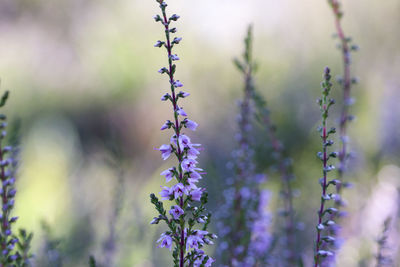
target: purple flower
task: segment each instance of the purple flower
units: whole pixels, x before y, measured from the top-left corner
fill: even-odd
[[[170,168],[166,170],[160,173],[162,174],[159,175],[165,176],[167,184],[169,182],[170,182],[174,175],[174,168]]]
[[[175,14],[173,14],[170,18],[170,20],[176,21],[181,17],[179,15]]]
[[[19,257],[15,254],[8,257],[13,261],[14,261]]]
[[[199,125],[195,122],[186,118],[185,118],[184,122],[185,127],[193,131],[195,131],[198,126]]]
[[[204,243],[202,239],[202,238],[198,237],[200,236],[195,235],[191,235],[187,238],[186,249],[189,250],[189,246],[191,248],[198,249],[200,245]]]
[[[162,47],[165,43],[161,41],[158,40],[154,46],[155,47]]]
[[[197,155],[200,154],[199,150],[195,148],[193,144],[187,147],[190,148],[187,151],[187,157],[191,159],[195,159],[199,156]]]
[[[208,231],[200,230],[196,230],[196,235],[200,236],[202,238],[208,234],[209,234]]]
[[[183,134],[182,133],[179,137],[178,141],[179,145],[179,147],[182,151],[185,148],[190,148],[192,145],[189,137]],[[170,142],[176,146],[178,145],[176,139],[176,135],[173,135],[170,140]]]
[[[179,97],[184,98],[189,96],[190,94],[186,92],[180,91],[178,94]]]
[[[243,199],[249,199],[251,196],[251,192],[249,188],[247,187],[243,187],[240,189],[240,193]]]
[[[191,142],[189,137],[183,134],[181,134],[178,139],[179,145],[181,149],[186,148],[190,146]]]
[[[190,172],[188,180],[187,180],[191,188],[196,188],[195,182],[196,183],[202,178],[200,174],[198,172],[194,171],[193,171],[191,172]]]
[[[177,80],[173,82],[173,85],[176,87],[183,87],[183,84],[178,80]]]
[[[170,57],[172,61],[176,61],[180,59],[177,55],[178,54],[174,54],[170,56]]]
[[[168,71],[166,67],[164,67],[158,70],[158,72],[162,74],[164,73],[168,73]]]
[[[170,211],[169,212],[173,217],[176,220],[178,220],[180,216],[184,214],[183,208],[182,210],[179,206],[175,205],[173,206],[172,206]]]
[[[167,187],[165,186],[160,187],[164,189],[160,192],[160,194],[162,198],[162,200],[169,200],[171,196],[173,193],[173,192],[172,188]]]
[[[172,43],[179,44],[179,42],[183,39],[180,37],[175,37],[173,41],[172,42]]]
[[[178,114],[179,115],[183,116],[187,116],[187,113],[180,107],[178,107],[176,111]]]
[[[195,171],[191,171],[189,175],[189,179],[190,178],[197,180],[197,181],[202,178],[201,174]]]
[[[190,197],[191,195],[192,200],[196,201],[200,201],[202,194],[204,190],[200,188],[195,188],[197,189],[193,189],[190,193]]]
[[[184,159],[181,164],[182,168],[185,172],[189,172],[195,170],[195,167],[197,163],[197,161],[193,159],[187,158],[188,159]]]
[[[195,159],[187,158],[183,160],[181,164],[182,168],[185,172],[200,171],[201,171],[204,169],[196,168],[196,164],[198,163]]]
[[[160,16],[161,15],[156,14],[158,15],[153,16],[153,19],[157,22],[162,20]]]
[[[162,144],[158,150],[161,151],[163,160],[164,160],[168,159],[172,152],[172,150],[171,145],[163,144],[163,146]]]
[[[160,220],[160,218],[158,217],[154,217],[150,223],[151,224],[158,224]]]
[[[211,267],[213,262],[214,262],[216,261],[212,258],[210,256],[205,265],[205,267]]]
[[[157,246],[163,248],[164,247],[169,249],[170,250],[171,250],[172,244],[172,240],[171,236],[164,233],[163,233],[159,239],[158,238],[157,243],[161,243]]]
[[[169,99],[170,97],[171,96],[167,93],[163,95],[161,99],[163,101],[165,101]]]
[[[174,198],[177,199],[180,197],[182,197],[185,193],[186,195],[188,194],[187,190],[183,184],[181,183],[179,183],[175,185],[171,188],[173,188]]]
[[[194,267],[200,267],[205,257],[205,255],[202,255],[201,257],[197,259],[194,263]],[[207,267],[211,267],[213,262],[215,262],[215,260],[213,258],[209,257],[205,265],[203,266]]]
[[[163,125],[161,128],[161,130],[163,130],[167,129],[171,127],[172,123],[170,120],[167,120]]]

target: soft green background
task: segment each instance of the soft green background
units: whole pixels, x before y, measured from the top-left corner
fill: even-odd
[[[172,162],[162,162],[154,148],[168,140],[168,134],[157,129],[172,115],[170,106],[158,100],[168,88],[167,79],[155,72],[166,63],[165,51],[153,47],[154,42],[163,37],[161,25],[154,23],[152,16],[160,11],[155,1],[143,0],[2,0],[0,4],[0,66],[1,88],[11,90],[10,101],[4,110],[12,122],[21,119],[21,164],[15,213],[20,216],[18,225],[35,232],[34,249],[37,259],[45,260],[42,220],[50,226],[53,238],[60,239],[59,250],[64,256],[64,266],[85,266],[90,253],[101,261],[104,257],[104,243],[109,233],[109,224],[114,210],[115,192],[121,197],[123,205],[116,224],[117,245],[115,254],[116,266],[170,266],[167,250],[155,249],[154,243],[163,227],[150,226],[149,222],[155,213],[149,202],[148,193],[159,191],[164,182],[158,174]],[[323,67],[329,65],[335,75],[341,72],[340,52],[335,48],[333,16],[325,1],[267,0],[201,0],[170,0],[168,11],[182,16],[176,25],[183,40],[176,50],[181,59],[176,74],[191,94],[183,106],[191,118],[200,124],[192,139],[205,145],[201,161],[208,174],[205,182],[210,193],[210,207],[213,211],[221,199],[223,181],[228,175],[225,166],[234,145],[236,101],[241,96],[242,80],[232,63],[232,58],[242,53],[242,41],[248,23],[254,24],[255,45],[254,54],[260,66],[256,80],[258,88],[267,99],[280,135],[294,161],[297,187],[301,193],[295,204],[304,225],[300,241],[307,262],[311,259],[319,191],[320,164],[315,156],[319,148],[319,138],[315,130],[319,119],[319,110],[315,102],[320,93],[319,85]],[[353,90],[357,102],[352,109],[357,118],[350,126],[351,148],[357,158],[352,162],[353,172],[347,176],[354,182],[354,188],[346,191],[349,215],[343,231],[347,240],[339,256],[339,266],[373,266],[360,263],[363,259],[373,259],[376,247],[374,240],[379,234],[384,219],[390,214],[396,217],[398,206],[397,188],[400,184],[400,47],[400,1],[353,0],[344,2],[344,29],[362,49],[354,55],[352,69],[361,81]],[[396,236],[398,222],[394,220],[390,254],[396,254],[399,245]],[[278,180],[273,174],[267,184],[274,193],[273,210],[276,203]],[[268,149],[260,149],[259,164],[268,172],[267,154]],[[261,148],[268,147],[268,140],[259,133],[257,139]],[[336,112],[340,107],[340,88],[336,85],[334,94],[338,101]],[[123,177],[123,186],[117,180],[119,172]],[[109,150],[119,150],[117,157]]]

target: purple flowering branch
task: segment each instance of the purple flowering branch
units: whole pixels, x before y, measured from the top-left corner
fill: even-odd
[[[159,150],[163,159],[167,160],[171,155],[175,155],[178,162],[176,166],[169,168],[160,174],[165,177],[167,183],[175,178],[177,183],[171,187],[163,186],[160,193],[162,200],[169,200],[175,202],[167,214],[162,202],[152,193],[151,200],[160,215],[152,220],[151,224],[157,224],[161,221],[165,221],[170,230],[163,233],[158,241],[160,247],[165,247],[171,250],[174,243],[174,250],[172,254],[174,261],[174,266],[178,267],[191,266],[210,266],[214,260],[205,254],[201,248],[207,244],[213,244],[212,239],[216,239],[215,235],[206,231],[212,214],[204,214],[207,201],[207,194],[204,189],[196,186],[204,173],[202,169],[197,167],[197,158],[199,154],[199,144],[192,143],[189,137],[182,132],[184,128],[195,131],[199,124],[186,118],[187,114],[178,103],[179,99],[190,95],[184,91],[176,92],[177,88],[183,87],[182,83],[174,77],[176,66],[174,62],[181,59],[172,52],[174,45],[179,44],[182,38],[176,37],[171,41],[171,33],[177,32],[176,28],[170,28],[171,23],[178,20],[179,16],[175,14],[168,18],[166,11],[167,3],[162,0],[158,0],[162,14],[154,16],[155,22],[161,22],[165,31],[166,41],[156,41],[155,47],[166,47],[168,58],[168,67],[162,67],[158,72],[162,74],[168,74],[170,86],[170,93],[163,94],[161,101],[171,101],[174,113],[173,121],[167,120],[160,130],[172,129],[174,133],[170,139],[170,143],[161,145]],[[201,229],[193,229],[197,225],[202,225]]]
[[[12,217],[11,215],[15,200],[16,190],[14,187],[15,181],[15,173],[17,166],[16,156],[17,149],[10,146],[5,146],[4,143],[6,132],[5,128],[7,127],[6,116],[1,114],[0,117],[0,127],[1,131],[0,136],[0,178],[2,185],[0,190],[2,211],[0,215],[1,226],[0,239],[1,252],[0,257],[0,267],[9,266],[19,258],[19,254],[15,250],[15,245],[19,240],[12,233],[12,224],[17,221],[18,217]],[[6,91],[0,101],[0,107],[4,106],[8,98],[8,91]],[[6,154],[12,154],[8,156],[8,158]]]
[[[245,260],[248,252],[251,236],[251,229],[247,228],[248,222],[245,221],[249,219],[246,213],[252,210],[251,203],[247,203],[249,199],[243,194],[246,190],[242,189],[250,189],[245,185],[249,184],[249,180],[254,173],[252,169],[250,141],[249,140],[250,120],[252,116],[252,111],[250,105],[251,97],[253,89],[252,73],[253,67],[251,63],[251,28],[249,28],[249,32],[245,42],[246,47],[244,55],[245,64],[241,64],[238,60],[234,61],[237,66],[241,66],[240,70],[244,73],[244,93],[243,98],[240,103],[240,113],[238,119],[238,129],[239,127],[238,140],[239,150],[233,153],[236,158],[235,171],[237,176],[234,183],[233,218],[233,226],[229,237],[231,241],[227,251],[230,256],[228,260],[233,267]]]
[[[348,123],[354,118],[349,113],[350,106],[354,103],[354,99],[351,96],[351,89],[353,84],[357,83],[357,79],[351,77],[351,51],[358,51],[358,46],[354,44],[351,44],[351,38],[345,35],[341,22],[342,20],[343,14],[339,0],[327,0],[330,6],[334,15],[334,19],[336,31],[336,35],[339,39],[340,44],[338,46],[341,51],[343,68],[343,76],[338,78],[338,82],[341,84],[343,92],[342,101],[343,101],[339,123],[339,128],[340,146],[338,156],[339,161],[338,172],[338,182],[336,185],[336,197],[334,207],[339,211],[345,204],[342,198],[342,191],[344,187],[350,186],[350,183],[344,181],[344,177],[347,170],[347,162],[350,155],[348,150],[349,138],[347,134],[348,128]],[[340,226],[336,225],[335,227],[331,227],[331,235],[337,237],[339,236]],[[343,212],[339,212],[331,216],[333,221],[335,215],[339,220],[345,213]],[[338,250],[341,244],[338,238],[334,248]]]
[[[322,170],[323,176],[320,180],[322,191],[320,207],[318,213],[318,223],[316,227],[317,231],[314,260],[314,266],[316,267],[321,266],[321,258],[333,257],[334,253],[331,251],[329,246],[335,242],[335,238],[325,234],[329,233],[330,227],[336,225],[331,216],[327,216],[337,213],[337,209],[333,207],[327,208],[327,201],[336,199],[336,195],[332,193],[328,193],[328,189],[329,185],[337,185],[338,181],[336,180],[328,180],[328,173],[334,169],[334,165],[329,165],[328,159],[337,157],[337,152],[329,152],[327,148],[333,145],[333,140],[328,139],[330,135],[336,132],[335,128],[328,129],[327,122],[330,106],[336,102],[332,99],[328,99],[332,85],[330,81],[331,77],[329,68],[325,68],[324,73],[324,80],[322,83],[322,98],[318,100],[320,106],[322,121],[322,123],[319,129],[322,141],[322,151],[317,154],[321,161],[323,166]]]
[[[352,120],[353,116],[349,115],[349,108],[355,102],[351,96],[351,89],[353,84],[357,83],[357,79],[351,77],[351,52],[359,50],[357,45],[351,45],[351,38],[346,36],[343,30],[341,23],[343,13],[340,8],[340,4],[338,0],[327,0],[333,12],[335,20],[336,33],[340,43],[339,48],[341,49],[343,65],[343,76],[337,80],[341,83],[343,91],[343,103],[340,117],[339,128],[339,134],[341,142],[338,159],[339,159],[338,176],[339,180],[342,181],[346,170],[347,160],[349,156],[348,147],[349,139],[347,135],[347,130],[348,122]],[[336,185],[338,197],[335,204],[337,208],[343,207],[343,202],[340,197],[343,186],[347,186],[347,183],[340,183]]]
[[[265,181],[265,176],[261,174],[256,174],[253,159],[254,150],[251,138],[254,115],[254,105],[253,96],[255,88],[253,78],[253,73],[255,65],[252,59],[252,29],[250,26],[245,41],[245,51],[243,56],[243,60],[235,59],[234,62],[239,71],[243,74],[244,82],[243,97],[239,104],[238,127],[237,140],[238,144],[238,148],[232,152],[234,162],[233,166],[234,172],[234,177],[228,180],[228,186],[224,191],[225,203],[220,207],[218,228],[222,239],[218,249],[219,257],[223,266],[244,266],[248,267],[257,266],[265,266],[269,257],[268,251],[271,243],[271,237],[269,233],[270,221],[270,216],[268,212],[265,208],[269,201],[269,190],[260,190],[260,184]]]

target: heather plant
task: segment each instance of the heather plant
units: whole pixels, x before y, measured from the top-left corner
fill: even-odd
[[[201,168],[197,167],[200,144],[192,143],[190,138],[183,132],[187,129],[194,131],[198,127],[197,123],[187,118],[187,114],[178,101],[189,96],[189,93],[181,91],[177,92],[177,89],[183,87],[182,83],[175,78],[176,68],[175,62],[180,59],[177,54],[173,54],[172,48],[181,42],[182,37],[170,37],[178,30],[171,25],[181,17],[175,14],[168,17],[166,11],[167,3],[162,0],[157,0],[162,14],[154,16],[154,20],[161,23],[165,31],[165,41],[157,41],[154,46],[166,48],[168,59],[168,66],[160,68],[159,73],[167,75],[170,83],[170,92],[163,95],[161,100],[172,103],[173,113],[173,120],[167,120],[160,130],[171,129],[173,133],[168,144],[161,145],[159,150],[164,161],[173,156],[178,161],[176,166],[171,167],[161,173],[165,177],[166,182],[177,181],[173,186],[162,186],[161,199],[174,202],[168,212],[163,202],[154,194],[149,195],[159,215],[152,220],[151,224],[166,223],[168,230],[163,233],[158,241],[160,247],[164,247],[172,250],[173,266],[179,267],[188,266],[210,266],[215,261],[202,250],[205,245],[213,243],[212,239],[217,237],[213,234],[208,232],[207,228],[210,222],[211,213],[206,213],[207,194],[204,188],[196,186],[204,173]]]
[[[346,204],[342,198],[342,188],[350,186],[349,182],[345,181],[345,176],[348,166],[348,160],[350,157],[349,147],[348,124],[354,117],[350,113],[350,107],[354,104],[354,100],[351,96],[352,85],[357,83],[357,79],[352,77],[351,72],[351,53],[358,50],[358,46],[352,43],[352,38],[345,34],[342,25],[343,13],[341,9],[341,3],[337,0],[327,0],[330,6],[334,15],[336,32],[335,36],[339,39],[338,47],[341,51],[342,55],[343,72],[342,76],[339,76],[337,80],[342,85],[342,105],[339,123],[339,130],[340,146],[338,156],[338,180],[342,182],[336,184],[336,191],[335,208],[339,210],[337,215],[339,218],[345,214],[344,212],[340,212],[341,208]],[[339,227],[332,227],[331,232],[332,236],[337,236],[340,229]],[[340,242],[335,242],[336,249],[340,247]]]
[[[0,176],[2,184],[2,187],[0,191],[2,198],[2,212],[0,217],[1,221],[0,243],[1,245],[0,266],[14,266],[19,255],[15,246],[18,241],[18,239],[13,233],[12,225],[17,221],[18,217],[12,215],[12,211],[14,207],[16,191],[15,186],[15,176],[18,164],[17,159],[17,148],[5,145],[6,130],[7,124],[5,115],[1,114],[0,117],[1,122],[0,125],[1,130],[0,139]],[[5,106],[9,93],[7,90],[3,95],[0,101],[0,107]]]
[[[19,165],[19,133],[20,123],[18,119],[12,126],[11,130],[11,134],[8,140],[9,146],[4,146],[5,138],[7,133],[5,129],[7,128],[6,116],[1,113],[0,118],[2,121],[0,125],[2,130],[0,138],[0,160],[2,187],[0,191],[2,196],[2,213],[0,217],[2,222],[1,233],[0,237],[2,249],[2,253],[0,257],[0,266],[13,266],[22,267],[31,266],[31,259],[34,255],[30,252],[31,246],[31,242],[33,238],[33,233],[29,233],[24,229],[19,229],[18,233],[15,233],[12,225],[17,221],[18,217],[12,215],[12,210],[14,207],[14,202],[16,193],[15,184],[17,172]],[[7,90],[3,95],[0,101],[0,107],[2,107],[6,104],[9,94]]]
[[[332,88],[331,77],[329,68],[325,68],[324,73],[324,80],[322,83],[322,97],[317,101],[320,106],[322,121],[321,125],[318,129],[322,140],[322,151],[317,153],[318,158],[322,161],[322,177],[319,181],[322,188],[320,207],[318,211],[318,223],[316,227],[317,235],[315,244],[314,265],[315,267],[327,265],[322,265],[322,262],[327,262],[333,258],[334,252],[332,247],[335,241],[335,237],[329,235],[330,231],[330,228],[335,226],[335,214],[337,214],[337,210],[331,202],[335,200],[337,196],[335,193],[329,193],[329,185],[335,186],[341,182],[336,179],[329,179],[328,173],[335,169],[335,167],[329,163],[330,158],[336,158],[338,153],[328,149],[335,143],[329,137],[336,132],[335,128],[328,129],[328,119],[330,107],[336,102],[329,97]]]
[[[386,251],[388,248],[387,240],[389,236],[390,228],[390,226],[392,219],[391,217],[387,217],[384,222],[382,231],[380,235],[377,239],[376,242],[378,246],[378,248],[376,256],[376,267],[394,266],[393,265],[393,260],[388,256]]]
[[[253,132],[252,126],[254,118],[254,103],[253,99],[254,89],[253,72],[256,66],[252,58],[252,28],[249,26],[245,42],[245,50],[242,60],[237,59],[233,60],[237,68],[242,74],[244,79],[243,98],[239,103],[239,112],[237,120],[238,126],[238,132],[236,136],[238,148],[232,152],[234,176],[227,180],[228,184],[227,188],[224,192],[224,203],[221,207],[219,213],[219,220],[218,227],[221,240],[218,249],[218,257],[223,266],[264,266],[267,264],[269,257],[268,251],[271,244],[271,237],[269,233],[270,222],[271,218],[266,209],[270,194],[269,190],[264,190],[260,189],[260,185],[265,181],[265,175],[256,173],[253,158],[254,154],[252,138]]]

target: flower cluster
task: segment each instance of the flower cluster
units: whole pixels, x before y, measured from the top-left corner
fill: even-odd
[[[269,234],[270,222],[270,217],[266,209],[269,193],[267,190],[260,190],[260,186],[265,180],[265,175],[255,173],[255,165],[253,161],[254,152],[252,148],[250,137],[252,133],[252,120],[254,117],[254,105],[252,98],[254,90],[252,73],[254,66],[251,57],[251,28],[249,28],[248,34],[245,40],[245,50],[243,63],[238,60],[234,60],[235,64],[244,75],[245,82],[243,99],[239,104],[240,113],[238,116],[238,125],[239,131],[236,136],[238,143],[238,149],[232,152],[234,158],[234,162],[233,166],[235,174],[233,178],[228,179],[228,187],[224,192],[224,203],[220,209],[218,226],[222,241],[220,242],[218,252],[221,263],[225,266],[264,266],[266,261],[266,251],[269,247],[271,238]]]
[[[151,200],[160,214],[152,220],[151,224],[157,224],[164,220],[170,229],[163,233],[157,242],[159,247],[173,249],[174,266],[210,266],[215,260],[207,256],[201,248],[205,245],[212,244],[217,235],[208,232],[207,228],[210,221],[211,214],[206,214],[205,205],[207,201],[207,194],[205,190],[197,185],[204,172],[198,165],[197,159],[200,152],[200,144],[193,143],[189,137],[182,132],[186,129],[195,131],[199,124],[187,118],[187,114],[179,104],[178,100],[188,97],[188,93],[181,91],[177,92],[178,88],[184,87],[182,83],[174,77],[176,66],[174,62],[180,60],[179,56],[172,53],[173,46],[180,43],[183,38],[177,37],[171,39],[171,34],[177,32],[177,28],[171,28],[171,23],[178,20],[179,16],[175,14],[168,18],[166,14],[166,1],[158,0],[162,14],[154,16],[154,20],[161,23],[165,29],[166,41],[156,41],[155,47],[165,47],[168,55],[168,67],[162,68],[157,72],[168,75],[171,91],[162,96],[161,100],[172,102],[174,120],[168,120],[162,125],[161,130],[173,129],[173,133],[168,144],[164,144],[159,147],[163,161],[175,156],[178,162],[176,166],[169,168],[161,173],[167,183],[176,182],[171,186],[163,186],[160,195],[162,200],[174,201],[168,213],[163,204],[155,195],[151,193]]]
[[[336,102],[332,99],[328,99],[332,86],[330,81],[331,77],[329,68],[325,68],[324,73],[324,80],[322,83],[322,95],[324,96],[317,101],[320,106],[322,119],[322,123],[318,130],[322,140],[322,152],[317,153],[318,158],[322,161],[323,166],[322,171],[323,176],[320,180],[322,191],[320,208],[318,212],[318,223],[316,227],[317,231],[316,246],[314,258],[314,266],[316,267],[321,266],[322,259],[330,260],[334,257],[334,252],[332,248],[335,242],[335,237],[329,235],[331,228],[336,226],[334,218],[338,210],[332,205],[328,208],[327,206],[329,202],[335,202],[339,196],[334,193],[328,193],[329,185],[336,186],[340,184],[340,180],[336,179],[328,180],[328,173],[335,169],[334,165],[329,165],[329,159],[338,157],[338,152],[329,152],[328,148],[332,146],[334,142],[328,137],[336,132],[335,128],[328,129],[327,122],[330,107]]]
[[[10,146],[6,146],[4,145],[6,134],[6,129],[7,124],[5,115],[1,114],[0,117],[0,126],[1,130],[0,137],[0,177],[2,185],[0,192],[2,200],[2,211],[0,215],[1,224],[0,241],[1,250],[0,259],[0,266],[9,266],[9,264],[16,261],[19,257],[15,250],[15,246],[18,240],[13,234],[12,228],[12,224],[17,221],[18,217],[12,216],[11,214],[14,207],[16,191],[15,186],[15,174],[17,163],[14,152],[17,151]],[[6,91],[3,96],[0,102],[0,107],[4,106],[8,98],[8,91]]]

